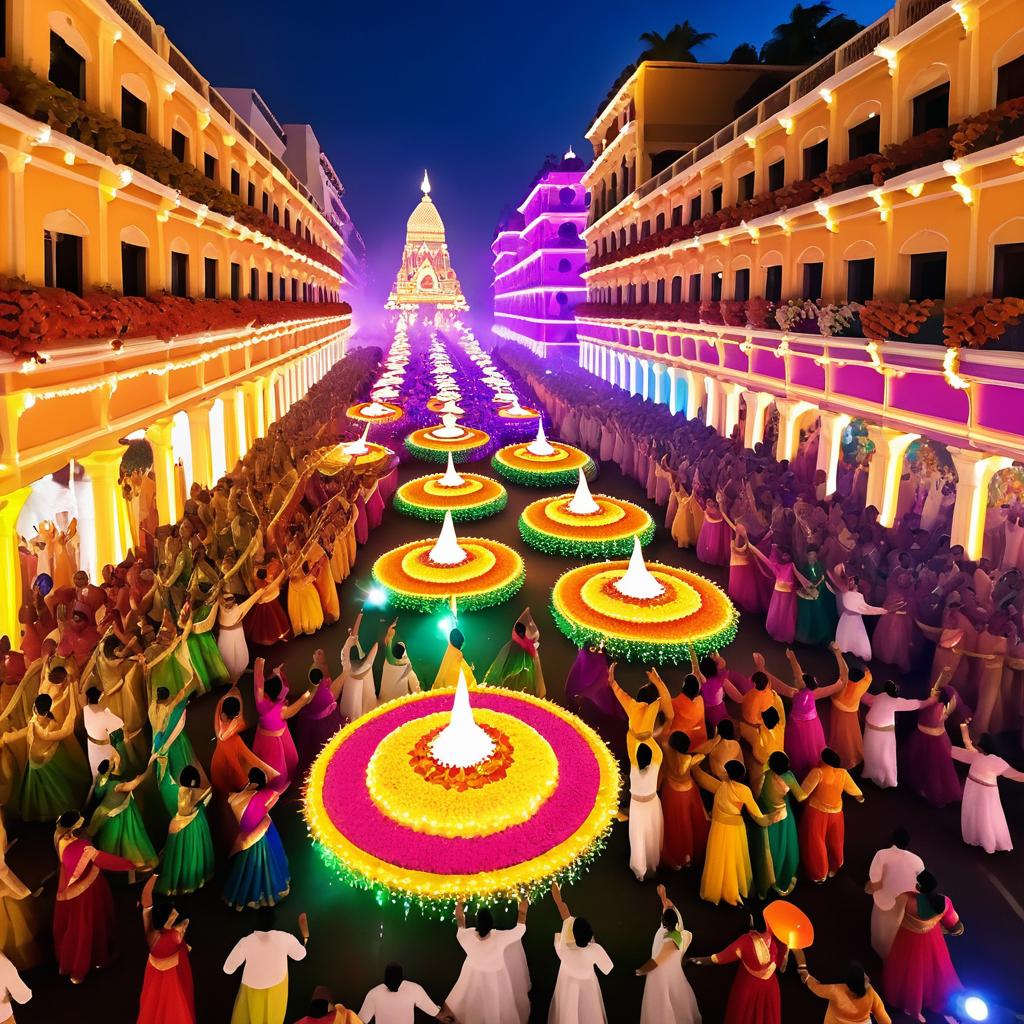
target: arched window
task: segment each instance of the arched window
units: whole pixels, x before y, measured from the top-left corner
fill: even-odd
[[[560,203],[563,205],[571,205],[575,200],[575,190],[571,187],[566,186],[561,188],[558,194]]]
[[[122,294],[126,296],[145,296],[147,292],[147,279],[149,239],[139,227],[127,225],[120,233],[121,285]]]
[[[561,242],[572,243],[578,240],[578,230],[576,224],[570,221],[566,221],[559,225],[557,231],[558,237]]]
[[[570,260],[566,258],[559,259],[558,268],[559,272],[566,273],[570,271],[572,265]]]
[[[671,287],[671,297],[670,301],[674,304],[682,303],[682,295],[683,279],[681,275],[676,275],[672,278]]]

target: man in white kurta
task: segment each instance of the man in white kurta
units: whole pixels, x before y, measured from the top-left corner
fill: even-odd
[[[527,902],[521,901],[517,923],[513,928],[504,930],[494,929],[490,911],[483,907],[478,914],[475,927],[467,928],[461,903],[455,910],[458,927],[457,940],[467,954],[460,975],[445,1003],[460,1024],[525,1024],[529,1016],[529,979],[521,944],[526,928]]]
[[[306,947],[295,936],[287,932],[275,930],[257,930],[239,940],[225,961],[223,969],[226,974],[231,974],[244,964],[240,987],[231,1018],[231,1024],[247,1024],[251,1021],[258,1021],[262,1024],[283,1024],[288,998],[288,974],[289,960],[302,961],[306,955]]]
[[[97,775],[99,765],[105,760],[109,760],[114,753],[114,749],[109,740],[110,734],[124,728],[124,721],[108,708],[100,706],[100,694],[99,687],[90,687],[86,695],[88,703],[82,708],[83,724],[86,731],[89,761],[93,776]]]
[[[566,921],[561,932],[554,936],[555,951],[560,961],[560,965],[549,1013],[549,1024],[608,1024],[600,984],[595,969],[606,975],[612,971],[613,964],[606,951],[593,938],[584,946],[578,946],[573,939],[574,918],[570,917]]]
[[[392,963],[385,968],[385,982],[368,992],[357,1015],[364,1024],[414,1024],[415,1010],[419,1010],[442,1021],[449,1021],[453,1019],[447,1009],[433,1002],[423,988],[416,983],[404,980],[401,965]]]
[[[871,941],[873,949],[882,960],[887,957],[901,922],[904,906],[898,902],[900,895],[915,891],[917,875],[925,868],[921,858],[908,849],[909,834],[901,828],[894,832],[891,846],[877,851],[871,863],[866,891],[871,894],[874,901],[871,918]]]

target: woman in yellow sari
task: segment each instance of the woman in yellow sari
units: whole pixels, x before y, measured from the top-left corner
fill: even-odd
[[[472,687],[477,685],[472,666],[466,660],[462,650],[465,638],[461,631],[457,628],[453,628],[450,633],[448,645],[432,685],[431,689],[455,689],[459,683],[460,674],[464,674],[468,686]]]
[[[733,760],[725,764],[727,779],[722,781],[706,773],[699,767],[692,769],[692,775],[702,787],[714,793],[714,800],[704,868],[701,880],[700,894],[702,898],[717,905],[721,900],[735,906],[748,896],[753,879],[747,834],[743,817],[744,809],[757,826],[766,827],[778,819],[775,815],[762,815],[750,789],[741,781],[746,773],[742,762]]]
[[[39,926],[35,904],[35,897],[8,865],[6,859],[7,842],[6,831],[2,816],[0,816],[0,950],[20,972],[38,966],[42,956],[34,937]]]
[[[324,622],[324,614],[320,596],[316,586],[315,575],[307,561],[294,563],[288,573],[287,610],[293,632],[296,636],[314,633],[320,629]]]
[[[664,715],[666,723],[670,723],[675,715],[670,693],[658,674],[652,670],[648,675],[651,682],[642,686],[635,699],[622,689],[614,677],[616,662],[609,664],[608,672],[609,684],[615,696],[627,714],[627,751],[631,763],[635,762],[637,747],[642,743],[648,743],[655,737],[655,727],[659,713]],[[660,765],[663,756],[660,746],[654,745],[655,764]]]

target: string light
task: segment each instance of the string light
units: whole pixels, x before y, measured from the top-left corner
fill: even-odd
[[[966,390],[970,388],[970,382],[959,374],[960,358],[960,350],[956,348],[947,348],[943,361],[943,375],[948,385],[957,390]]]

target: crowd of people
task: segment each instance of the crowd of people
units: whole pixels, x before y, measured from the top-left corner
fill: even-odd
[[[705,902],[752,905],[749,930],[714,955],[692,957],[682,912],[660,885],[651,958],[633,968],[644,980],[641,1024],[697,1024],[702,1017],[686,971],[735,964],[725,1024],[781,1024],[780,973],[788,968],[828,1005],[826,1021],[889,1022],[885,1005],[923,1020],[924,1011],[943,1012],[960,985],[945,939],[963,931],[952,902],[899,829],[871,865],[872,946],[884,965],[878,990],[855,962],[836,985],[812,977],[803,953],[775,935],[758,907],[805,884],[825,884],[844,867],[844,802],[905,780],[936,807],[961,800],[964,840],[990,852],[1012,849],[997,780],[1024,781],[997,752],[995,732],[1019,729],[1024,683],[1020,510],[1002,509],[985,558],[974,564],[947,539],[949,503],[906,486],[905,509],[891,530],[863,502],[863,465],[844,468],[839,495],[823,497],[811,436],[792,465],[775,461],[767,444],[750,451],[699,423],[513,348],[502,350],[503,365],[543,404],[561,438],[617,465],[663,507],[672,537],[708,564],[728,567],[730,596],[744,614],[762,615],[781,653],[730,666],[721,652],[679,670],[653,665],[637,694],[626,692],[602,648],[580,650],[565,683],[565,701],[601,734],[628,772],[629,867],[641,882],[657,872],[691,870]],[[276,929],[273,910],[290,891],[290,865],[272,813],[337,729],[386,701],[428,686],[395,621],[368,644],[360,615],[348,631],[338,665],[317,649],[302,686],[252,651],[339,622],[339,591],[396,485],[395,461],[361,472],[337,450],[353,432],[344,409],[367,390],[381,360],[379,350],[360,350],[337,365],[212,489],[192,488],[180,522],[143,535],[131,557],[94,581],[78,567],[74,526],[43,525],[23,548],[22,637],[0,649],[0,821],[56,822],[57,892],[52,934],[59,972],[77,983],[114,959],[116,942],[108,872],[141,877],[142,932],[149,947],[138,1024],[189,1024],[197,1019],[186,928],[174,898],[203,889],[224,866],[223,900],[236,910],[259,910],[259,924],[227,956],[225,973],[242,971],[231,1024],[284,1024],[290,964],[305,957],[310,928],[300,915],[296,934]],[[355,1011],[318,988],[302,1024],[411,1024],[416,1009],[463,1024],[525,1024],[530,1012],[530,975],[522,943],[529,907],[522,903],[512,928],[498,928],[491,908],[456,909],[456,939],[466,956],[457,983],[439,1004],[393,963]],[[556,885],[551,894],[562,922],[553,947],[560,967],[549,1010],[550,1024],[606,1021],[601,982],[614,966],[586,917],[572,914]],[[481,674],[465,660],[462,631],[454,627],[432,687],[454,687],[460,678],[547,695],[538,626],[527,608]],[[0,984],[15,1003],[31,996],[18,974],[41,961],[37,897],[6,864],[6,829],[0,837]],[[207,694],[216,701],[212,758],[198,758],[187,718],[190,699]],[[801,664],[794,642],[832,647],[835,678],[820,679]],[[871,658],[892,664],[904,683],[872,676]],[[915,714],[916,726],[899,744],[894,723],[899,714]],[[248,724],[244,711],[250,691],[258,720]],[[964,786],[955,763],[969,767]]]

